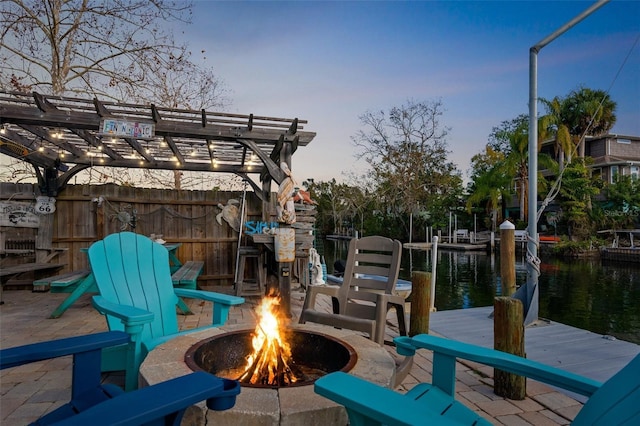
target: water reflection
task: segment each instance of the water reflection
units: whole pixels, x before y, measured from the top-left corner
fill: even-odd
[[[640,265],[625,263],[604,263],[599,260],[577,260],[571,263],[541,256],[539,316],[600,334],[607,334],[623,340],[640,343]],[[500,260],[498,255],[491,256],[483,252],[462,252],[438,250],[435,306],[439,310],[444,310],[488,306],[492,305],[494,297],[503,293],[500,283]],[[400,277],[410,280],[412,271],[432,271],[430,251],[404,249]],[[334,259],[346,259],[349,241],[326,240],[324,244],[324,253],[329,272],[333,270]],[[526,267],[523,257],[518,257],[516,261],[516,282],[519,286],[526,281]]]

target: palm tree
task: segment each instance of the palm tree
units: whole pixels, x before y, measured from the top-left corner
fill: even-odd
[[[520,212],[519,221],[526,221],[528,216],[527,206],[528,192],[528,130],[522,126],[514,131],[509,137],[510,151],[505,160],[505,170],[507,174],[515,179],[518,185],[516,190],[519,197]]]
[[[616,110],[616,102],[612,101],[607,93],[601,90],[594,90],[587,88],[581,88],[571,93],[567,98],[565,114],[570,133],[578,138],[576,142],[580,157],[584,159],[585,151],[584,136],[589,135],[597,136],[605,134],[612,128],[616,121],[615,108]]]
[[[475,155],[472,159],[472,163],[474,171],[472,177],[473,181],[469,188],[469,194],[466,205],[467,210],[470,214],[473,206],[484,204],[485,211],[491,215],[492,219],[492,231],[495,231],[496,222],[501,220],[500,214],[502,200],[510,191],[511,178],[505,171],[504,163],[505,155],[501,152],[495,151],[490,143],[485,146],[485,153]]]
[[[560,170],[564,170],[565,158],[566,157],[567,162],[571,162],[573,149],[574,145],[567,126],[562,120],[563,100],[555,96],[551,101],[541,99],[549,112],[539,119],[539,133],[538,137],[540,141],[545,141],[554,138],[554,152],[559,164]]]
[[[565,98],[556,97],[550,101],[542,99],[549,113],[543,118],[543,124],[540,128],[540,135],[551,136],[555,133],[556,141],[556,154],[568,153],[568,161],[571,162],[573,148],[579,151],[579,155],[582,159],[585,154],[584,137],[588,135],[597,136],[605,134],[612,128],[616,121],[615,109],[617,105],[605,91],[582,87],[573,91]],[[568,151],[567,136],[572,140],[571,150]],[[559,156],[562,171],[564,165],[563,156]]]

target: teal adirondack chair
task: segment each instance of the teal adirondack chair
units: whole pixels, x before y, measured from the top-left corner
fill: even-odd
[[[102,384],[100,372],[101,349],[129,341],[129,336],[124,332],[112,331],[37,343],[0,350],[0,369],[16,367],[31,363],[67,356],[73,356],[73,367],[71,373],[71,398],[69,402],[58,407],[38,419],[33,425],[146,425],[178,425],[188,407],[206,399],[208,408],[216,410],[227,410],[235,404],[236,397],[240,392],[239,382],[221,378],[202,372],[193,373],[132,392],[125,393],[122,389],[112,384]]]
[[[125,370],[125,390],[137,389],[139,368],[149,351],[158,345],[172,338],[196,330],[179,331],[176,309],[179,298],[194,298],[211,302],[213,306],[212,327],[221,326],[226,322],[230,307],[244,303],[244,298],[212,292],[173,288],[167,249],[144,236],[129,232],[123,232],[109,235],[102,240],[92,244],[88,251],[89,261],[100,295],[93,297],[92,304],[101,314],[105,315],[110,330],[124,331],[131,336],[131,343],[114,348],[105,348],[102,363],[102,371],[116,371]]]
[[[402,336],[394,339],[399,354],[412,356],[418,348],[433,350],[432,383],[419,383],[405,395],[342,372],[331,373],[315,381],[315,392],[345,406],[352,426],[376,425],[394,425],[445,424],[490,425],[488,421],[455,399],[456,358],[466,359],[530,378],[589,397],[587,401],[572,423],[576,425],[640,425],[640,354],[619,372],[603,384],[597,381],[507,353],[424,334],[411,337]]]

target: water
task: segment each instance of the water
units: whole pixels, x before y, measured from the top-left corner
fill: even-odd
[[[539,317],[640,344],[640,265],[629,263],[612,263],[588,259],[569,262],[541,256],[541,274],[539,278]],[[466,252],[438,250],[435,306],[437,311],[476,307],[491,306],[495,296],[503,295],[500,280],[500,260],[498,255],[491,256],[483,252]],[[402,266],[399,278],[411,280],[411,271],[432,271],[431,251],[403,249]],[[324,253],[329,272],[333,271],[334,259],[347,259],[348,241],[325,240]],[[516,284],[520,287],[526,280],[526,266],[523,258],[518,257],[516,261]]]

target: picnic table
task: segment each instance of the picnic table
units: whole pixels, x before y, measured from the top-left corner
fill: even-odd
[[[38,277],[49,275],[56,272],[66,266],[65,264],[39,263],[25,263],[23,264],[4,266],[0,267],[0,304],[4,303],[2,299],[2,294],[5,283],[6,285],[11,279],[16,280],[20,279],[25,275],[29,273],[33,273],[34,278],[40,278]]]
[[[56,307],[49,318],[58,318],[74,303],[84,294],[98,293],[95,277],[90,269],[83,269],[33,281],[34,291],[45,291],[49,290],[53,293],[69,293],[69,296]],[[200,261],[188,261],[183,264],[176,256],[176,251],[181,246],[180,242],[175,244],[165,244],[169,254],[170,269],[174,286],[182,288],[195,289],[197,278],[202,271],[204,263]],[[179,298],[178,306],[184,314],[190,314],[192,313],[183,301]],[[86,253],[88,249],[84,248],[80,250]]]

